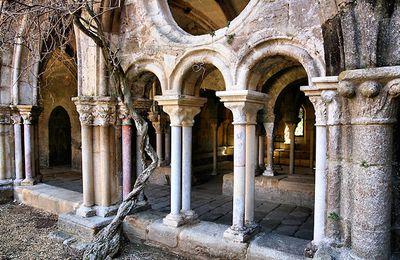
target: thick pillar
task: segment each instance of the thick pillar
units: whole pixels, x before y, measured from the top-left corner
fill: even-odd
[[[123,122],[122,127],[122,161],[123,181],[122,179],[123,185],[123,199],[126,199],[127,195],[131,192],[132,188],[132,178],[131,180],[132,174],[132,126],[127,122]]]
[[[22,136],[22,119],[20,115],[19,114],[16,110],[12,116],[13,125],[14,129],[14,145],[15,167],[15,179],[14,184],[16,185],[20,185],[22,180],[24,179],[23,162],[23,150],[22,141],[23,143]]]
[[[218,127],[217,122],[212,122],[211,125],[212,133],[212,137],[213,155],[213,170],[211,174],[212,175],[216,175],[218,174],[217,170],[218,156]]]
[[[273,164],[274,144],[273,139],[274,123],[272,122],[268,123],[264,123],[264,127],[266,131],[267,143],[267,163],[265,167],[265,171],[263,173],[264,176],[274,176]]]
[[[234,136],[234,168],[233,215],[232,226],[224,232],[224,238],[236,242],[243,242],[249,239],[251,235],[255,230],[254,219],[254,187],[255,165],[256,160],[255,153],[255,124],[257,113],[264,105],[263,103],[266,99],[266,95],[258,92],[250,91],[225,91],[216,93],[227,108],[231,110],[233,114]]]
[[[289,169],[289,174],[294,174],[295,170],[295,135],[296,123],[289,122],[285,124],[288,126],[290,135],[290,152]]]

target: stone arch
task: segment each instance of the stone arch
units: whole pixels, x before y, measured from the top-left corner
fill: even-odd
[[[53,109],[51,113],[48,121],[49,135],[49,165],[52,166],[66,165],[70,166],[72,161],[71,134],[71,126],[70,117],[65,109],[61,106],[58,106]]]
[[[164,93],[167,89],[168,91],[168,82],[165,71],[164,67],[159,63],[156,61],[148,59],[142,59],[140,60],[134,61],[130,67],[126,70],[126,75],[130,74],[131,75],[130,79],[132,80],[137,79],[140,75],[144,73],[149,72],[155,75],[159,81],[160,83],[162,93]]]
[[[304,68],[307,73],[309,82],[311,82],[311,78],[323,76],[325,73],[323,62],[312,56],[308,50],[300,46],[296,43],[287,39],[272,39],[274,40],[269,40],[259,43],[253,45],[255,46],[250,48],[248,46],[243,50],[244,54],[237,64],[235,71],[236,86],[237,85],[239,89],[251,89],[255,86],[249,86],[251,79],[251,71],[258,63],[267,58],[277,56],[287,57],[300,63]],[[250,49],[250,51],[246,50]]]
[[[214,50],[207,49],[203,50],[197,50],[186,53],[180,60],[171,74],[169,82],[172,91],[181,94],[182,92],[182,88],[183,78],[187,72],[195,66],[199,69],[206,64],[212,65],[216,67],[222,75],[225,83],[225,88],[228,89],[232,86],[233,82],[231,71],[226,60],[225,60],[223,55]]]

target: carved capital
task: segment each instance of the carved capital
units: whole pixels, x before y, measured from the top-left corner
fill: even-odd
[[[77,111],[79,114],[79,118],[82,125],[84,125],[89,126],[93,124],[93,113],[92,115],[93,106],[88,104],[77,104],[76,107],[77,107]]]
[[[315,110],[315,121],[316,121],[315,125],[319,125],[321,126],[326,125],[327,121],[327,113],[326,104],[322,97],[320,96],[309,96],[309,98],[313,105]]]
[[[23,123],[26,124],[31,125],[29,124],[34,124],[40,113],[40,110],[37,108],[33,106],[29,105],[19,105],[17,107],[21,116],[23,120]]]
[[[100,126],[106,126],[115,124],[116,118],[116,107],[109,104],[98,104],[94,107],[93,116],[93,125]]]
[[[132,124],[131,119],[129,113],[129,111],[125,104],[121,103],[120,102],[118,109],[118,119],[121,121],[122,125],[130,125]]]
[[[352,124],[385,124],[395,122],[397,107],[395,104],[395,100],[400,94],[400,67],[384,67],[380,68],[358,70],[344,71],[340,75],[339,89],[351,89],[353,94],[351,95],[343,94],[345,91],[339,91],[339,93],[346,101],[346,111],[344,111]]]

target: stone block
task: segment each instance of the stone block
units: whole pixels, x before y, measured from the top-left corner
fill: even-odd
[[[247,259],[256,260],[304,260],[303,253],[309,241],[307,240],[285,236],[273,233],[260,233],[255,239],[250,242],[249,247],[247,253]]]
[[[179,250],[191,255],[192,258],[197,259],[244,259],[248,245],[244,243],[234,243],[224,240],[224,232],[230,226],[202,221],[195,225],[187,226],[179,233]]]
[[[164,224],[162,220],[156,220],[148,226],[148,240],[150,243],[154,243],[159,245],[166,246],[173,248],[177,247],[178,243],[178,239],[179,233],[182,229],[182,228],[168,226]]]
[[[130,241],[147,240],[148,226],[155,221],[160,220],[166,215],[155,211],[144,211],[146,212],[141,212],[125,217],[122,227],[124,233]]]

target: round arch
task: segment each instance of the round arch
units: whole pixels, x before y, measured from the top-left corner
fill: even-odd
[[[201,50],[196,50],[186,53],[180,60],[175,67],[171,74],[169,82],[172,91],[181,94],[182,92],[182,84],[183,78],[187,72],[195,66],[201,67],[206,64],[209,64],[214,66],[219,70],[222,75],[225,82],[226,89],[229,89],[233,84],[233,80],[231,72],[227,62],[221,54],[214,50],[206,49]]]
[[[311,78],[325,75],[323,62],[320,61],[312,56],[306,49],[287,39],[275,39],[266,41],[256,44],[252,47],[246,46],[246,48],[242,51],[244,54],[235,67],[236,83],[239,89],[251,89],[255,87],[249,85],[251,74],[251,70],[261,61],[270,57],[279,56],[287,57],[301,64],[305,70],[307,74],[309,82],[311,82]]]

